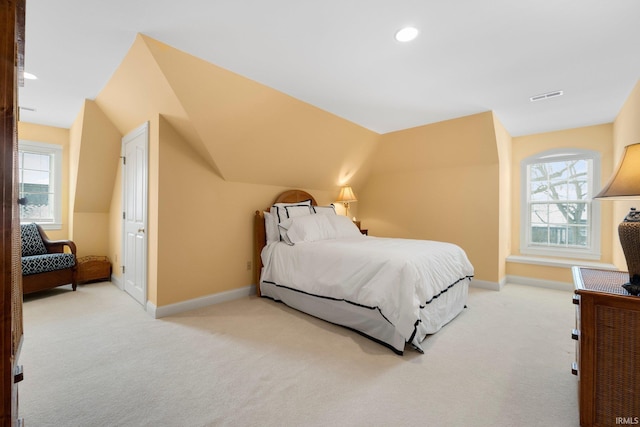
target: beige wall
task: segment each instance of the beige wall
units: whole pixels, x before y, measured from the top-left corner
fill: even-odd
[[[494,120],[492,112],[488,112],[383,135],[379,148],[375,154],[369,179],[360,191],[361,199],[358,203],[359,214],[363,228],[368,228],[370,235],[448,241],[460,245],[467,253],[474,266],[476,279],[496,283],[501,280],[500,253],[500,167]]]
[[[511,253],[511,235],[512,231],[511,226],[512,183],[511,179],[512,163],[512,138],[498,119],[494,113],[493,117],[499,161],[499,238],[498,236],[499,246],[498,260],[499,266],[499,275],[500,283],[506,276],[506,259]]]
[[[158,234],[157,301],[159,306],[174,302],[242,287],[252,282],[251,270],[246,270],[247,262],[253,262],[252,242],[253,236],[253,215],[256,210],[268,207],[275,196],[286,188],[254,184],[226,182],[214,173],[202,159],[165,119],[161,118],[160,123],[158,215]],[[321,204],[332,202],[338,194],[332,191],[310,190]]]
[[[607,124],[518,137],[514,137],[512,143],[512,160],[511,189],[512,194],[511,215],[511,254],[520,255],[520,208],[521,194],[520,190],[521,180],[521,161],[530,156],[554,148],[576,148],[593,150],[600,152],[602,169],[602,185],[606,182],[612,171],[612,124]],[[506,267],[508,275],[560,282],[572,283],[570,267],[545,267],[537,265],[509,262]],[[601,230],[601,257],[600,262],[610,263],[612,259],[611,248],[613,231],[611,227],[611,208],[607,203],[595,201],[601,204],[602,225]]]
[[[18,122],[18,135],[19,139],[59,145],[63,147],[62,172],[62,184],[63,188],[62,195],[62,226],[60,230],[47,230],[47,236],[54,240],[69,239],[69,194],[68,190],[70,181],[70,130],[56,127],[46,126],[22,122]]]
[[[121,135],[100,109],[93,101],[85,100],[81,110],[72,127],[70,144],[71,148],[70,164],[71,168],[69,192],[69,209],[72,214],[70,220],[70,236],[77,245],[77,256],[93,255],[108,256],[110,252],[109,241],[109,215],[116,172],[119,160]]]
[[[252,281],[251,271],[246,268],[247,261],[253,262],[252,221],[254,211],[268,206],[279,192],[292,187],[308,189],[321,203],[334,202],[341,184],[348,182],[356,186],[368,173],[365,165],[377,146],[379,135],[290,97],[185,54],[141,35],[94,103],[123,136],[146,121],[150,121],[148,251],[149,258],[148,299],[158,307],[249,285]],[[114,263],[114,276],[120,277],[122,258],[121,250],[120,169],[114,164],[113,188],[109,194],[110,208],[106,223],[110,225],[107,240],[108,252]]]
[[[614,147],[613,164],[617,165],[621,158],[625,147],[631,144],[640,143],[640,80],[639,80],[626,100],[614,122],[613,127],[613,141]],[[613,206],[612,226],[616,230],[618,225],[627,214],[631,207],[640,208],[640,204],[636,201],[618,201],[612,202]],[[626,261],[616,233],[616,238],[613,247],[613,263],[620,269],[626,271]]]

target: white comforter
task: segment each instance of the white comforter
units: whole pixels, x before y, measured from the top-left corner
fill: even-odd
[[[441,293],[459,281],[473,277],[473,267],[462,249],[454,244],[432,241],[359,236],[342,238],[298,242],[291,246],[281,242],[271,243],[265,247],[262,253],[263,266],[261,281],[295,289],[311,295],[331,298],[365,306],[378,308],[383,315],[408,342],[420,318],[420,309]]]

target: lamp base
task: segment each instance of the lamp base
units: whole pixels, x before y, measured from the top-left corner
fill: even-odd
[[[628,215],[619,226],[618,230],[620,241],[626,259],[630,282],[622,286],[632,295],[640,295],[640,217],[634,207],[632,208]]]
[[[636,296],[640,295],[640,283],[628,283],[621,286],[632,295]]]

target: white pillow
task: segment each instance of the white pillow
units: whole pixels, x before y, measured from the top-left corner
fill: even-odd
[[[285,208],[287,218],[291,218],[300,216],[304,216],[311,215],[311,213],[310,206],[295,205],[293,206],[285,206],[284,210]]]
[[[277,221],[277,219],[275,215],[268,212],[263,212],[265,221],[266,237],[266,243],[268,244],[274,242],[280,241],[280,236]]]
[[[334,238],[355,237],[359,236],[362,237],[362,233],[353,221],[349,218],[345,216],[341,215],[336,215],[334,216],[328,215],[326,216],[334,230]]]
[[[336,215],[336,213],[334,204],[332,204],[328,206],[313,206],[310,208],[314,211],[313,212],[317,214]]]
[[[291,206],[304,206],[311,207],[311,199],[303,201],[294,203],[276,203],[270,208],[270,212],[276,216],[276,220],[278,224],[279,223],[284,220],[288,218],[286,211],[286,207]]]
[[[284,221],[279,224],[280,232],[283,241],[290,245],[301,242],[309,242],[334,238],[335,230],[327,219],[331,217],[327,215],[308,215],[291,218]]]

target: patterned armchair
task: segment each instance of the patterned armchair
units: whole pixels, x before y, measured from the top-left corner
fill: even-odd
[[[67,240],[52,241],[48,239],[43,229],[35,223],[21,225],[22,260],[23,294],[31,293],[52,288],[63,285],[70,284],[75,292],[77,285],[77,274],[76,247],[73,241]],[[70,253],[64,253],[65,246],[70,249]]]

